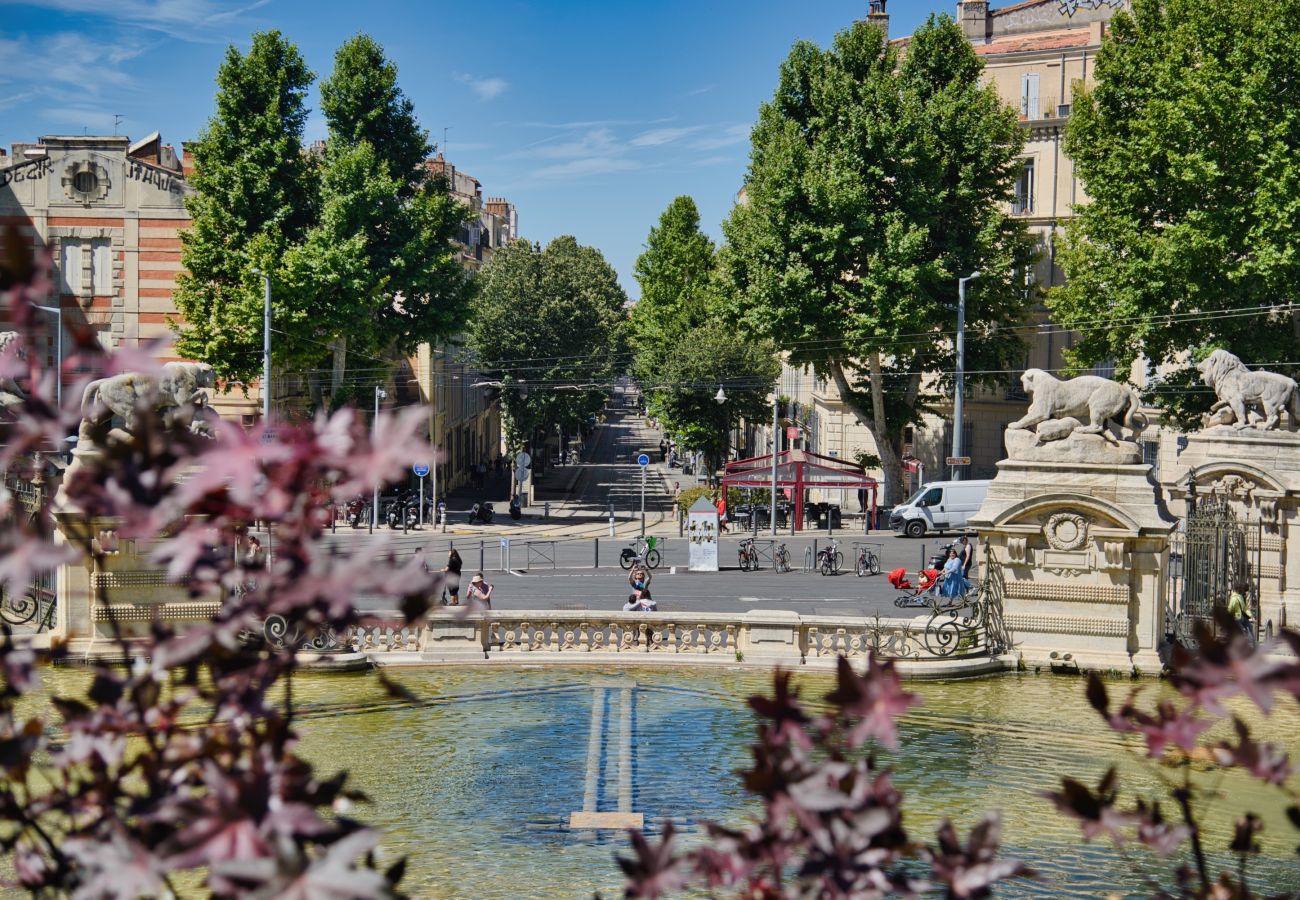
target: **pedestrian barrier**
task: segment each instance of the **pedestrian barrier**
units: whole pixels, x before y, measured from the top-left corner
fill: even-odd
[[[532,570],[534,562],[549,564],[552,569],[556,568],[555,555],[555,541],[528,541],[525,545],[527,555],[525,569]]]

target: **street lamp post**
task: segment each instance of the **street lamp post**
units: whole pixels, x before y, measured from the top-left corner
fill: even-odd
[[[770,507],[769,511],[771,531],[774,538],[777,534],[777,459],[780,442],[779,437],[779,428],[778,413],[779,395],[774,391],[773,400],[772,460],[771,473],[771,486]]]
[[[980,271],[974,271],[968,276],[959,278],[959,296],[956,347],[956,363],[954,409],[954,433],[952,445],[952,457],[961,457],[963,449],[962,443],[963,419],[965,349],[964,329],[965,325],[965,293],[966,283],[980,277]],[[951,468],[951,479],[960,480],[961,474],[965,467],[954,464]]]
[[[262,417],[264,426],[269,425],[271,404],[271,285],[270,275],[255,267],[252,272],[261,276],[264,283],[263,350],[263,406]]]
[[[386,398],[386,391],[376,384],[374,399],[374,418],[372,422],[372,446],[377,445],[377,429],[380,401]],[[372,529],[377,528],[379,523],[378,516],[379,485],[376,480],[372,496]]]
[[[62,383],[62,368],[63,358],[62,343],[63,319],[61,306],[52,307],[33,304],[34,308],[47,312],[55,314],[57,318],[56,347],[56,404],[61,411]]]

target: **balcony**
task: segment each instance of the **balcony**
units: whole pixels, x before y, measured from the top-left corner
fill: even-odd
[[[1050,120],[1059,120],[1068,118],[1071,107],[1070,103],[1063,103],[1056,97],[1052,96],[1046,97],[1022,96],[1019,100],[1018,111],[1021,122],[1032,122]]]

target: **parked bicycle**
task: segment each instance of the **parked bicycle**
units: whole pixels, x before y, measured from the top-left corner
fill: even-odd
[[[747,538],[740,541],[739,552],[739,560],[741,571],[748,571],[752,570],[756,571],[760,568],[758,552],[753,538]]]
[[[660,565],[661,555],[655,546],[657,538],[652,537],[647,538],[637,538],[629,546],[622,549],[619,559],[620,567],[626,570],[630,569],[634,564],[640,562],[650,569],[655,569]]]
[[[779,573],[787,573],[791,571],[790,560],[790,554],[784,542],[780,542],[775,548],[773,554],[774,566],[774,570]]]
[[[865,546],[861,546],[858,552],[855,567],[855,572],[858,577],[862,577],[866,575],[877,575],[880,571],[880,562],[877,554]]]
[[[843,564],[843,555],[839,548],[839,540],[831,538],[826,547],[819,550],[817,556],[819,569],[822,575],[839,574]]]

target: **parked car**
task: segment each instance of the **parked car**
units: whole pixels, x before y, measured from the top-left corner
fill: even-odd
[[[986,480],[967,481],[941,481],[926,483],[904,504],[896,507],[891,512],[889,520],[891,530],[912,537],[920,537],[929,532],[940,532],[966,529],[983,503],[990,481]]]

